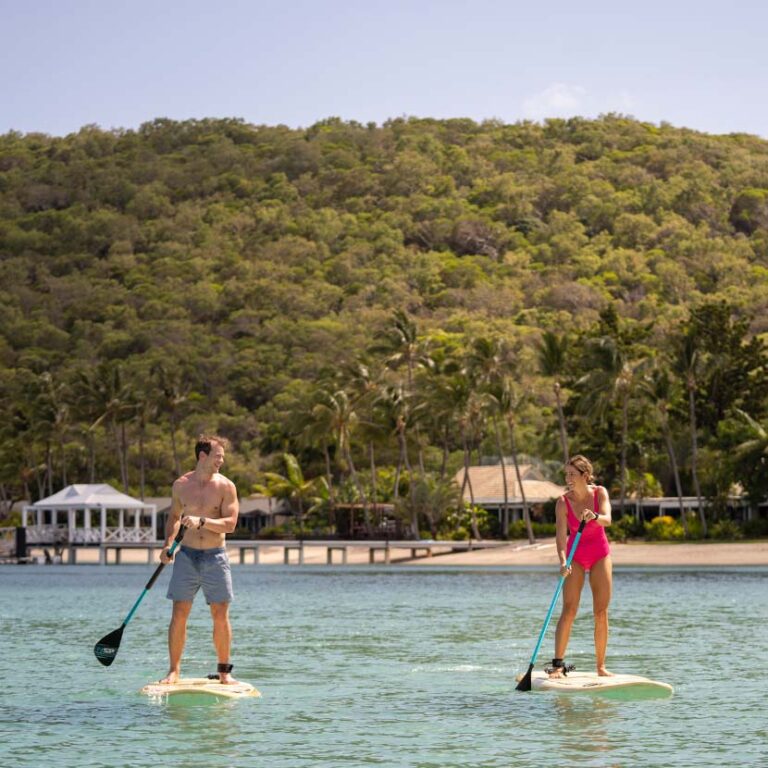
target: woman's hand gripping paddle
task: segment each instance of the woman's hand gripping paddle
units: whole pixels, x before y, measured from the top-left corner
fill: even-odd
[[[566,576],[562,575],[560,578],[543,625],[530,661],[529,667],[526,673],[521,679],[516,687],[517,691],[530,691],[532,687],[532,674],[536,660],[553,612],[558,598],[562,589]],[[582,519],[576,534],[569,554],[566,563],[566,568],[570,567],[586,523],[586,519]]]
[[[127,615],[120,627],[102,638],[94,647],[94,653],[98,661],[105,666],[109,666],[113,663],[118,651],[124,630],[146,594],[151,588],[166,564],[161,562],[146,585],[143,591]],[[186,530],[181,526],[169,550],[169,556],[171,556],[182,539]]]

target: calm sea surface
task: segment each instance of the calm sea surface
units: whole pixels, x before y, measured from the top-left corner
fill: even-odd
[[[624,570],[616,572],[608,666],[615,671],[648,675],[675,685],[675,696],[665,700],[625,701],[515,691],[514,675],[525,670],[558,579],[555,570],[480,570],[233,567],[237,597],[232,609],[235,673],[260,688],[263,698],[200,707],[155,703],[136,692],[167,670],[165,635],[170,606],[164,595],[169,573],[163,574],[126,629],[116,663],[105,669],[95,661],[91,647],[101,636],[118,627],[152,571],[150,566],[0,566],[0,663],[4,691],[0,703],[0,766],[113,767],[297,768],[307,766],[534,767],[558,766],[637,767],[768,766],[768,569],[721,570],[698,573],[688,570]],[[190,619],[184,674],[200,677],[214,669],[208,609],[200,598]],[[591,597],[587,586],[568,657],[584,670],[593,669]],[[538,661],[552,657],[552,626]]]

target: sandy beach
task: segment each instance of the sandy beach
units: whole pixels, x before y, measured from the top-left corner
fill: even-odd
[[[742,566],[768,566],[768,540],[744,542],[707,542],[687,543],[647,542],[611,543],[614,566],[693,567]],[[419,557],[413,558],[409,549],[391,549],[391,564],[419,567],[548,566],[555,567],[557,561],[554,538],[540,540],[533,545],[520,541],[488,549],[480,549],[469,552],[453,552],[447,547],[435,547],[431,558],[421,551]],[[283,549],[264,542],[260,547],[260,565],[283,565]],[[306,544],[304,560],[305,565],[326,565],[326,547]],[[352,545],[348,548],[347,565],[369,565],[368,547]],[[123,564],[148,564],[148,554],[146,548],[122,551],[121,560]],[[77,564],[98,564],[98,549],[78,549]],[[239,552],[230,547],[229,554],[234,567],[239,567]],[[376,551],[376,564],[382,564],[383,552]],[[246,565],[253,565],[253,553],[247,552]],[[341,552],[334,552],[334,565],[341,561]],[[152,553],[152,563],[158,562],[158,549]],[[42,551],[35,548],[30,554],[42,557]],[[295,563],[297,555],[292,551],[291,562]],[[110,553],[110,564],[115,554]]]

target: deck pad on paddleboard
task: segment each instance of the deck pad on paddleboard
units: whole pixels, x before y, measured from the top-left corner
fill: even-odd
[[[156,682],[148,684],[141,689],[140,693],[154,697],[189,695],[199,695],[233,699],[261,696],[260,692],[249,683],[239,681],[231,684],[224,684],[218,681],[205,678],[182,678],[172,684]]]
[[[550,678],[544,671],[536,671],[532,673],[531,682],[534,690],[568,693],[582,693],[603,695],[618,698],[653,698],[670,696],[673,692],[672,686],[666,683],[652,680],[646,677],[628,674],[616,674],[612,676],[599,676],[595,673],[581,672],[570,672],[567,676],[556,678]]]

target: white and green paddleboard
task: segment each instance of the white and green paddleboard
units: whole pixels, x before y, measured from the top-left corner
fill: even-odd
[[[155,699],[181,701],[189,701],[195,703],[203,703],[207,701],[240,699],[261,696],[260,692],[251,684],[244,682],[239,682],[228,684],[206,678],[182,678],[173,684],[156,682],[145,685],[140,692]]]
[[[561,693],[598,695],[610,698],[628,700],[632,699],[665,698],[672,695],[674,689],[671,685],[641,676],[628,674],[615,674],[611,676],[599,676],[595,673],[572,671],[565,677],[551,678],[543,671],[533,671],[531,679],[532,689],[538,691],[551,691]]]

